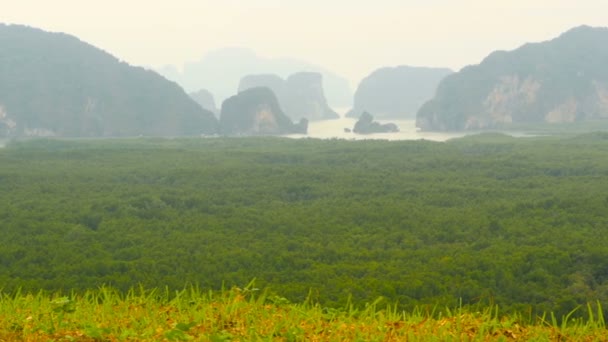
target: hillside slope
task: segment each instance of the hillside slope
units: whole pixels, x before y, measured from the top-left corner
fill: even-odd
[[[550,41],[527,44],[511,52],[498,51],[491,54],[478,65],[466,67],[459,72],[447,77],[440,83],[435,98],[424,104],[417,114],[417,126],[424,130],[453,131],[508,127],[513,124],[564,123],[608,118],[608,69],[605,64],[608,59],[608,28],[596,28],[582,26],[573,29]]]
[[[204,110],[196,103],[176,84],[165,79],[156,73],[142,68],[131,66],[103,51],[66,34],[48,32],[24,26],[0,24],[0,115],[0,137],[44,136],[91,137],[149,135],[162,136],[212,134],[217,131],[217,122],[212,113]]]

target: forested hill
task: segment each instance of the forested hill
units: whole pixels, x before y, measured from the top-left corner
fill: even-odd
[[[417,114],[417,126],[425,130],[473,130],[491,128],[507,128],[513,125],[551,124],[608,119],[608,28],[597,28],[582,26],[573,29],[550,41],[527,44],[513,51],[498,51],[491,54],[478,65],[466,67],[459,72],[446,77],[438,86],[435,98],[424,104]]]
[[[211,113],[201,108],[176,84],[151,71],[129,65],[101,50],[66,34],[48,32],[24,26],[0,24],[0,137],[41,136],[93,137],[150,135],[159,136],[194,135],[217,132],[217,122]]]
[[[555,310],[558,317],[589,301],[608,301],[608,135],[600,133],[581,137],[517,139],[499,135],[466,138],[446,143],[419,141],[396,142],[263,138],[85,140],[73,141],[37,140],[9,144],[0,151],[0,283],[5,291],[51,289],[87,289],[109,284],[125,291],[133,286],[182,288],[187,283],[198,283],[204,289],[246,284],[257,277],[256,287],[267,287],[291,300],[303,300],[309,293],[325,306],[344,305],[350,296],[359,305],[382,296],[407,308],[419,304],[450,306],[481,302],[498,304],[502,310]]]

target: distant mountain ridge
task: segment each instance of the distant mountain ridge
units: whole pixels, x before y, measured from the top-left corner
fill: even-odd
[[[434,96],[437,85],[446,76],[452,73],[450,69],[442,68],[416,67],[403,65],[395,67],[383,67],[374,71],[360,82],[354,96],[354,106],[345,116],[359,118],[363,112],[370,112],[378,119],[410,119],[415,118],[417,112],[422,105]]]
[[[289,75],[300,72],[317,72],[323,75],[325,94],[331,107],[348,107],[352,105],[353,94],[348,80],[322,67],[305,62],[286,58],[267,58],[259,56],[252,50],[245,48],[225,48],[210,52],[199,61],[185,64],[182,72],[174,66],[167,66],[156,69],[162,75],[178,83],[188,91],[196,91],[202,88],[208,89],[215,96],[218,103],[236,94],[240,80],[246,75],[257,74],[275,74],[284,79]]]
[[[459,72],[446,77],[439,85],[435,97],[423,105],[417,115],[417,126],[424,130],[451,131],[496,128],[506,128],[513,124],[559,123],[604,119],[608,119],[608,28],[595,28],[587,26],[580,26],[564,33],[555,39],[539,43],[529,43],[511,52],[497,51],[491,54],[478,65],[466,67]]]
[[[318,120],[335,119],[339,118],[339,114],[329,107],[325,95],[323,83],[323,74],[312,72],[299,72],[288,76],[286,80],[272,74],[248,75],[244,76],[240,81],[238,89],[239,93],[250,88],[261,87],[266,87],[272,90],[276,97],[282,110],[295,122],[304,118],[311,121]]]
[[[214,96],[208,90],[204,89],[199,89],[198,91],[190,93],[189,96],[199,104],[202,108],[207,110],[213,113],[217,117],[219,114],[219,110],[216,105]]]
[[[136,136],[140,135],[165,136],[212,134],[217,132],[218,124],[212,113],[204,110],[197,104],[176,84],[167,80],[154,72],[126,64],[111,55],[68,34],[46,32],[42,30],[25,26],[0,24],[0,119],[0,137],[45,136],[90,137]]]

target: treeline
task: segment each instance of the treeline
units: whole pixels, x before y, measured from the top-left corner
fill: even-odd
[[[483,135],[442,143],[423,141],[356,141],[268,138],[85,140],[37,140],[12,143],[0,151],[0,283],[4,291],[50,289],[90,289],[105,284],[125,290],[135,285],[180,289],[189,283],[208,288],[246,284],[256,277],[257,287],[268,287],[293,301],[310,296],[327,306],[344,305],[350,296],[358,305],[382,296],[405,307],[423,304],[496,303],[506,310],[567,313],[579,304],[608,298],[608,158],[608,134],[596,133],[577,137],[516,139],[498,135]]]

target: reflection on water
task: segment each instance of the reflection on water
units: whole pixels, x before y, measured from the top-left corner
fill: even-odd
[[[399,128],[400,132],[392,133],[364,134],[364,135],[348,132],[344,129],[352,130],[357,120],[353,118],[348,118],[342,117],[340,119],[310,122],[308,128],[308,135],[289,135],[289,137],[298,138],[308,137],[312,138],[329,139],[335,138],[339,139],[356,140],[372,139],[395,140],[416,140],[423,139],[437,141],[445,141],[452,138],[461,137],[468,133],[425,132],[418,131],[415,125],[415,120],[376,120],[382,124],[390,122],[396,124]]]

